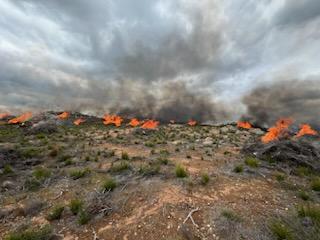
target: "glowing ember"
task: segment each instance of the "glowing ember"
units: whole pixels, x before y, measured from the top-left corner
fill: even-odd
[[[251,129],[252,127],[252,125],[248,122],[244,122],[238,121],[237,123],[237,127],[240,128],[247,129]]]
[[[193,126],[197,125],[197,122],[193,120],[189,120],[188,124],[189,126]]]
[[[9,114],[7,113],[0,113],[0,120],[9,116]]]
[[[146,121],[142,124],[141,128],[146,129],[156,129],[154,128],[158,127],[159,123],[160,122],[152,120],[148,120]]]
[[[73,122],[73,123],[78,126],[82,123],[86,121],[85,120],[81,118],[77,119]]]
[[[268,133],[264,135],[261,139],[263,143],[268,143],[272,141],[277,140],[284,135],[291,124],[292,124],[293,120],[290,118],[284,118],[286,119],[281,119],[277,121],[276,125],[268,129]]]
[[[130,123],[128,124],[133,127],[138,127],[136,126],[140,125],[140,121],[138,119],[135,118],[131,119]]]
[[[306,124],[302,124],[300,127],[300,131],[298,132],[296,136],[299,137],[306,135],[317,135],[317,132],[313,129],[312,128],[310,125]]]
[[[109,115],[107,114],[103,117],[104,121],[103,123],[106,125],[110,125],[114,124],[115,126],[120,127],[123,120],[120,116],[114,115]]]
[[[70,114],[68,112],[64,112],[60,114],[59,113],[58,117],[60,120],[64,120],[68,118]]]
[[[10,120],[7,122],[10,124],[15,124],[22,123],[30,119],[31,117],[32,119],[32,113],[30,112],[26,112],[28,113],[25,113],[18,117]]]

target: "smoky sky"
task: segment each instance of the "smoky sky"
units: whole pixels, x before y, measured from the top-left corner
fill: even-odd
[[[320,78],[312,76],[320,76],[320,28],[320,5],[318,0],[265,0],[257,1],[251,0],[227,1],[209,0],[198,1],[192,0],[141,0],[137,1],[125,0],[97,0],[93,1],[81,0],[1,0],[0,8],[0,110],[61,110],[66,109],[101,113],[108,111],[121,112],[146,116],[164,118],[176,117],[182,119],[198,116],[201,120],[234,119],[242,115],[249,108],[240,99],[262,85],[293,79],[298,82],[303,82],[312,77],[315,85],[319,84]]]

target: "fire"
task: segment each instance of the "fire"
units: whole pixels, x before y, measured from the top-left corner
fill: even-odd
[[[245,122],[239,121],[237,123],[237,127],[240,128],[247,129],[251,129],[252,127],[252,126],[249,122]]]
[[[189,126],[193,126],[197,125],[197,122],[193,120],[189,120],[188,123]]]
[[[110,125],[113,124],[118,127],[120,127],[123,120],[120,116],[114,115],[109,115],[107,114],[103,117],[104,121],[103,123],[106,125]]]
[[[68,112],[64,112],[60,114],[59,113],[58,117],[60,120],[64,120],[68,118],[70,114]]]
[[[155,129],[159,124],[159,122],[154,120],[148,120],[146,121],[142,124],[141,128],[146,129]]]
[[[296,136],[299,137],[306,135],[317,135],[317,132],[313,129],[312,128],[310,125],[306,124],[302,124],[300,127],[300,131],[298,132]]]
[[[136,126],[140,125],[140,121],[138,119],[135,118],[131,119],[130,123],[128,124],[133,127],[138,127]]]
[[[275,140],[279,139],[279,137],[283,136],[289,127],[293,122],[294,121],[290,118],[283,118],[285,119],[281,119],[276,122],[276,125],[268,129],[268,133],[263,136],[261,140],[262,140],[263,143],[268,143]]]
[[[9,114],[7,113],[0,113],[0,120],[9,116]]]
[[[27,112],[23,114],[18,117],[15,118],[8,121],[9,124],[15,124],[22,123],[30,119],[31,117],[32,119],[32,114],[31,112]]]
[[[78,118],[80,119],[76,119],[73,123],[78,126],[82,123],[86,121],[82,118]]]

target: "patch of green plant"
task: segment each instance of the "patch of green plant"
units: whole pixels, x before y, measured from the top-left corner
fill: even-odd
[[[284,223],[278,220],[274,220],[269,224],[269,228],[272,233],[276,238],[278,240],[292,240],[294,239],[293,236],[291,229]]]
[[[163,165],[168,165],[169,161],[167,158],[163,157],[159,157],[158,159],[157,157],[157,162]]]
[[[130,165],[129,163],[125,161],[120,161],[122,162],[115,163],[111,166],[110,171],[115,173],[125,171],[130,169]]]
[[[102,184],[102,187],[103,191],[113,191],[117,186],[117,185],[116,181],[112,178],[108,178],[104,180]]]
[[[256,158],[249,156],[247,158],[246,156],[245,163],[246,165],[252,168],[257,168],[259,166],[259,162]]]
[[[319,192],[320,190],[320,178],[318,177],[317,177],[313,179],[312,178],[311,185],[312,190]]]
[[[298,195],[302,200],[306,201],[310,200],[310,197],[308,193],[304,191],[300,191],[298,194]]]
[[[296,168],[295,171],[296,174],[301,177],[305,176],[309,176],[311,174],[311,170],[309,168],[301,166],[300,166]]]
[[[25,158],[31,158],[38,157],[40,155],[41,151],[40,149],[32,148],[28,148],[21,150],[21,156]]]
[[[170,152],[168,150],[164,149],[163,149],[159,151],[159,155],[160,154],[164,156],[169,156],[170,154]]]
[[[6,164],[3,169],[3,174],[6,174],[4,175],[9,174],[13,173],[13,171],[12,167],[8,164]]]
[[[187,171],[184,167],[180,165],[176,165],[175,172],[176,177],[180,178],[184,178],[188,176],[188,172]]]
[[[58,161],[63,162],[69,160],[67,159],[71,159],[71,156],[66,154],[62,155],[58,158]]]
[[[140,166],[138,171],[139,173],[140,174],[144,176],[152,176],[158,174],[160,171],[160,166],[157,164],[153,165],[145,164]]]
[[[222,216],[231,221],[237,222],[241,221],[241,217],[237,215],[234,211],[226,209],[227,210],[223,210],[221,213]]]
[[[145,143],[145,146],[148,147],[152,148],[155,147],[155,144],[150,142]]]
[[[115,156],[115,151],[114,150],[110,150],[104,153],[104,157],[110,158],[111,157]]]
[[[305,206],[302,206],[298,207],[297,212],[298,212],[298,216],[303,218],[305,217],[309,217],[315,223],[319,225],[320,225],[320,207],[315,205],[313,206],[309,204]]]
[[[60,205],[58,205],[54,207],[47,216],[47,220],[51,221],[55,220],[60,219],[62,214],[64,210],[64,206]]]
[[[86,168],[84,169],[72,170],[70,173],[70,177],[75,180],[83,177],[89,173],[90,173],[90,169]]]
[[[243,165],[239,165],[235,166],[236,167],[232,170],[236,173],[240,173],[243,172]]]
[[[90,220],[90,216],[85,210],[81,209],[78,214],[78,218],[77,222],[81,225],[83,225],[89,222]]]
[[[50,177],[51,175],[51,171],[49,169],[41,167],[37,167],[33,172],[32,174],[37,180],[41,180],[41,181],[46,179]]]
[[[45,225],[45,226],[33,228],[29,228],[21,230],[14,232],[9,233],[8,235],[4,237],[4,240],[46,240],[51,239],[52,235],[52,229],[50,225]]]
[[[40,133],[36,135],[37,139],[44,139],[47,137],[42,133]]]
[[[122,160],[129,160],[130,159],[128,153],[126,152],[122,152],[121,157]]]
[[[203,173],[201,176],[201,184],[203,185],[207,185],[210,180],[210,178],[208,174],[207,173]]]
[[[278,172],[275,174],[275,176],[277,181],[281,182],[285,180],[286,179],[286,175],[282,173]]]
[[[28,177],[24,184],[25,189],[27,189],[29,191],[35,191],[39,189],[41,185],[41,182],[33,177],[29,178]]]
[[[71,211],[74,215],[77,215],[82,208],[83,206],[83,202],[79,199],[72,199],[69,204],[69,207]]]

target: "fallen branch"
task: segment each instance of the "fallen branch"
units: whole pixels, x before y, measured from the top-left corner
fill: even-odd
[[[184,221],[183,220],[183,224],[185,224],[189,218],[191,220],[194,226],[198,227],[198,226],[195,222],[192,216],[192,214],[200,210],[200,208],[196,208],[196,209],[191,210]]]
[[[65,191],[61,191],[60,194],[53,198],[52,200],[56,200],[62,196],[64,192]]]
[[[99,240],[99,239],[95,230],[93,229],[95,228],[92,228],[93,238],[93,240]]]

